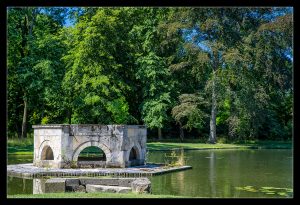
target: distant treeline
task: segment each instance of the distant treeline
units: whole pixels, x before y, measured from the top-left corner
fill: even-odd
[[[128,8],[50,8],[19,7],[8,9],[8,55],[7,59],[8,137],[25,138],[32,130],[31,126],[35,124],[89,123],[102,124],[144,124],[148,126],[149,137],[185,139],[185,137],[202,138],[214,144],[220,134],[230,140],[251,139],[288,139],[292,138],[293,116],[293,87],[292,83],[293,65],[293,12],[291,8]]]

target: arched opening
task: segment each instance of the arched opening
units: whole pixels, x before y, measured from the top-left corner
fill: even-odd
[[[135,149],[133,147],[130,152],[129,159],[129,161],[132,161],[137,159],[137,154]]]
[[[100,167],[104,167],[106,162],[106,156],[103,150],[96,146],[91,146],[87,147],[81,151],[78,157],[78,166],[83,168]]]
[[[139,158],[140,160],[138,149],[137,147],[132,147],[131,151],[130,149],[129,158],[129,163],[130,165],[128,166],[132,166],[139,165]]]
[[[42,151],[41,158],[43,160],[54,160],[54,157],[53,152],[50,146],[49,147],[48,145],[44,147]]]

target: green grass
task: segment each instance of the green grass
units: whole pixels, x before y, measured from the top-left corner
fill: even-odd
[[[108,193],[104,192],[90,193],[83,193],[77,192],[71,193],[57,193],[37,194],[23,194],[11,195],[7,195],[7,198],[191,198],[189,197],[180,196],[168,195],[161,195],[145,194],[125,193]]]
[[[188,149],[222,149],[227,148],[225,149],[232,148],[247,148],[247,146],[241,145],[243,146],[231,144],[214,144],[196,143],[175,143],[161,142],[163,143],[157,142],[150,142],[152,143],[147,143],[147,146],[148,150],[164,150],[181,149],[179,148]]]
[[[253,148],[260,149],[292,149],[292,141],[276,141],[266,140],[262,141],[254,140],[242,141],[229,143],[225,143],[209,144],[201,142],[198,142],[194,140],[181,143],[176,139],[166,139],[161,142],[148,142],[147,145],[148,150],[152,151],[155,150],[162,151],[166,150],[181,149],[181,148],[186,149],[249,149]],[[19,155],[33,155],[33,138],[29,138],[24,140],[8,140],[7,146],[8,154]]]
[[[27,138],[22,140],[16,139],[8,139],[7,144],[7,150],[8,154],[21,155],[33,155],[33,138]]]
[[[181,149],[179,148],[188,149],[237,149],[235,148],[244,149],[275,149],[291,149],[292,147],[292,142],[290,141],[286,142],[286,141],[247,141],[249,142],[241,143],[224,144],[220,143],[215,144],[197,143],[185,143],[159,142],[153,142],[147,143],[147,146],[148,150],[164,150]]]

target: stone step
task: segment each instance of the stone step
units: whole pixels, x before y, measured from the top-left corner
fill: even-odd
[[[114,186],[128,187],[131,188],[131,183],[137,179],[138,178],[91,178],[81,177],[83,178],[79,178],[81,186],[82,185],[86,185],[88,184],[95,185]]]
[[[132,189],[128,187],[112,186],[98,185],[86,184],[86,192],[102,192],[119,193],[127,193],[132,191]]]

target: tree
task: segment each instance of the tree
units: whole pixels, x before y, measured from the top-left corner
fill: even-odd
[[[161,129],[163,128],[164,123],[168,117],[167,112],[171,103],[170,99],[170,95],[171,85],[167,83],[170,76],[170,72],[168,71],[164,61],[153,53],[149,53],[148,56],[138,58],[137,62],[139,65],[139,70],[136,75],[138,80],[139,78],[143,84],[143,91],[142,89],[144,100],[141,106],[141,110],[144,121],[149,128],[158,128],[158,138],[161,139],[162,137]]]
[[[8,11],[8,62],[8,80],[9,88],[8,93],[9,99],[9,109],[15,122],[17,124],[18,119],[16,115],[20,115],[22,111],[18,110],[23,106],[22,128],[21,134],[18,136],[24,139],[27,135],[27,128],[28,120],[32,120],[35,121],[40,119],[38,112],[43,112],[43,106],[42,107],[42,111],[39,108],[40,103],[45,104],[37,99],[42,99],[47,89],[44,87],[44,83],[52,79],[51,87],[54,85],[55,79],[59,81],[59,72],[62,77],[62,73],[60,69],[59,59],[63,49],[58,39],[55,37],[62,25],[50,16],[42,12],[42,9],[38,8],[9,8]],[[10,100],[14,99],[17,100],[15,110],[10,109],[10,106],[15,105]],[[30,119],[29,113],[33,113],[36,119]],[[22,106],[20,100],[18,96],[22,96]],[[52,69],[55,65],[56,69]],[[51,78],[56,75],[56,78]],[[52,90],[57,90],[57,87]]]
[[[226,121],[229,127],[229,136],[232,138],[237,137],[241,138],[252,137],[266,137],[271,135],[270,129],[279,128],[278,123],[270,105],[274,105],[279,106],[282,101],[279,96],[283,96],[281,92],[285,92],[291,88],[291,61],[285,53],[288,43],[290,47],[291,32],[283,32],[275,29],[271,32],[264,30],[273,26],[278,20],[267,19],[270,15],[267,11],[261,19],[263,22],[252,28],[251,32],[244,35],[238,47],[230,50],[223,56],[227,68],[222,70],[223,86],[227,88],[223,98],[228,100],[229,115]],[[279,17],[279,19],[285,19],[285,25],[291,25],[291,17]],[[283,130],[282,127],[276,130]],[[287,31],[290,29],[283,29]]]
[[[162,132],[161,130],[169,119],[168,113],[171,107],[171,91],[173,87],[173,83],[171,80],[170,70],[168,69],[167,60],[160,48],[160,36],[158,26],[168,14],[168,9],[146,8],[139,11],[138,18],[141,22],[134,25],[131,31],[132,40],[133,44],[142,46],[136,47],[133,51],[136,63],[136,79],[140,81],[142,90],[142,101],[140,105],[140,108],[143,120],[149,128],[158,128],[158,138],[162,140]]]
[[[13,136],[16,132],[19,138],[25,138],[28,125],[52,123],[101,123],[105,124],[118,123],[146,124],[151,129],[157,129],[160,140],[163,132],[170,135],[179,130],[180,139],[184,140],[184,130],[189,135],[199,134],[203,136],[209,135],[208,142],[216,143],[218,134],[226,135],[230,140],[275,138],[286,139],[290,138],[292,131],[293,103],[292,72],[293,58],[292,29],[293,23],[292,8],[113,8],[8,8],[8,79],[8,135]],[[72,16],[74,25],[69,27],[64,26],[65,20]]]
[[[179,100],[180,104],[173,107],[172,111],[172,115],[173,117],[178,123],[180,127],[180,138],[182,142],[184,138],[184,135],[183,128],[187,129],[198,128],[202,128],[205,122],[204,118],[208,117],[207,116],[207,115],[203,110],[202,106],[206,104],[208,102],[205,102],[204,98],[198,94],[183,94],[179,96]]]
[[[128,25],[124,25],[122,20],[127,18],[124,9],[94,9],[88,11],[80,17],[74,29],[69,29],[72,33],[70,37],[72,40],[68,54],[63,57],[67,67],[67,71],[64,79],[63,86],[65,91],[69,97],[68,101],[69,113],[72,112],[71,123],[84,123],[88,122],[93,123],[126,123],[132,119],[128,111],[129,107],[126,98],[126,93],[130,88],[127,84],[125,69],[127,58],[125,54],[128,47],[125,42],[128,31]]]
[[[183,67],[183,69],[189,69],[193,72],[199,83],[204,80],[206,81],[206,91],[210,92],[211,100],[210,136],[208,141],[211,143],[216,143],[216,126],[218,99],[221,100],[221,90],[226,90],[226,87],[222,87],[220,77],[227,66],[227,62],[223,59],[227,56],[233,55],[238,50],[242,43],[242,39],[251,33],[256,31],[261,23],[267,21],[263,17],[272,11],[269,9],[237,9],[233,8],[227,9],[194,8],[192,9],[183,9],[183,11],[179,10],[178,14],[174,20],[178,24],[178,28],[188,33],[185,37],[188,44],[192,43],[192,45],[186,47],[187,58],[172,67]],[[199,56],[196,58],[192,58],[189,56]],[[207,79],[207,74],[209,74]]]

